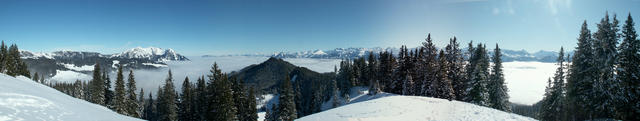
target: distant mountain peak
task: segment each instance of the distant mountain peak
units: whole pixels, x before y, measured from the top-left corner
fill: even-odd
[[[170,49],[164,49],[156,47],[147,47],[145,48],[141,47],[137,47],[128,50],[124,52],[112,55],[111,57],[129,58],[129,59],[133,58],[138,59],[149,59],[155,61],[183,61],[190,60],[187,58],[179,54],[174,50],[169,48]]]

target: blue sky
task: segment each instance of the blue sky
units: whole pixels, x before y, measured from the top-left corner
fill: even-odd
[[[436,1],[424,0],[218,0],[208,1],[190,0],[186,2],[179,0],[0,0],[0,40],[18,44],[21,49],[39,52],[49,52],[59,50],[95,51],[105,53],[114,53],[138,46],[145,47],[152,46],[164,48],[171,48],[186,55],[264,53],[321,49],[330,49],[342,47],[398,47],[403,44],[413,47],[417,46],[423,41],[427,33],[431,33],[438,46],[444,46],[448,39],[456,35],[466,45],[469,40],[490,44],[499,43],[502,48],[519,50],[523,49],[532,52],[540,50],[558,50],[560,46],[572,49],[575,45],[582,20],[587,20],[591,29],[595,32],[595,25],[604,15],[606,11],[618,14],[618,19],[624,21],[630,11],[636,21],[640,20],[640,0],[456,0]]]

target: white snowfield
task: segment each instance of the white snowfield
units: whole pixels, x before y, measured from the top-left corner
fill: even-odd
[[[530,118],[489,108],[463,102],[426,97],[408,96],[387,96],[380,98],[347,105],[325,111],[300,118],[296,121],[425,121],[429,120],[464,121],[534,121],[535,119]]]
[[[0,121],[33,121],[37,120],[56,121],[128,121],[141,120],[139,119],[118,114],[105,107],[87,102],[83,100],[77,99],[67,95],[52,88],[42,85],[22,76],[18,77],[12,77],[4,74],[0,74]]]

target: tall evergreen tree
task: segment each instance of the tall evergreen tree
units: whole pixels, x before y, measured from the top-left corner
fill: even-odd
[[[0,73],[5,73],[7,68],[7,63],[8,59],[7,55],[8,55],[7,47],[4,42],[5,41],[2,41],[0,47]]]
[[[125,115],[130,115],[127,110],[128,106],[127,103],[128,101],[126,95],[124,78],[122,72],[122,65],[118,66],[117,76],[115,84],[114,98],[112,103],[113,103],[115,113],[116,112]]]
[[[636,103],[640,101],[640,40],[637,39],[638,35],[634,27],[635,24],[630,14],[629,14],[625,23],[622,30],[622,36],[623,40],[619,47],[618,69],[617,69],[618,78],[621,82],[621,93],[623,93],[623,100],[620,100],[618,108],[618,118],[626,120],[640,120],[640,104]]]
[[[156,119],[156,105],[152,96],[152,93],[149,93],[149,97],[147,103],[145,103],[144,113],[143,114],[142,119],[153,121],[157,120]]]
[[[425,41],[427,42],[423,42],[424,53],[423,54],[424,61],[422,65],[422,70],[425,72],[420,72],[418,73],[423,73],[424,76],[421,81],[421,93],[416,95],[428,96],[432,96],[433,94],[428,93],[433,91],[434,90],[430,88],[432,83],[431,81],[436,80],[437,76],[436,71],[438,67],[437,66],[438,61],[437,61],[436,57],[438,56],[437,49],[433,43],[429,33],[426,40],[425,38]]]
[[[455,96],[451,80],[447,75],[450,71],[447,65],[449,65],[446,56],[442,50],[439,53],[437,70],[436,75],[436,80],[432,80],[432,90],[435,90],[433,94],[433,97],[451,100],[455,99]]]
[[[126,92],[127,100],[126,98],[127,110],[127,114],[128,112],[129,116],[136,117],[140,117],[141,111],[140,113],[138,109],[140,104],[139,103],[137,100],[138,97],[137,96],[135,92],[137,90],[135,78],[132,70],[131,69],[129,75],[128,79]]]
[[[466,56],[468,57],[467,59],[468,61],[465,66],[465,75],[466,77],[463,84],[464,86],[464,91],[460,92],[455,92],[457,93],[461,93],[458,95],[463,95],[463,97],[458,97],[459,99],[462,98],[463,101],[467,102],[471,102],[469,95],[469,91],[472,89],[474,80],[473,82],[472,78],[475,70],[475,68],[478,58],[477,60],[477,56],[475,56],[475,50],[476,50],[473,45],[473,41],[468,42],[468,46]]]
[[[292,121],[296,119],[297,115],[296,111],[292,86],[290,80],[290,79],[287,75],[287,78],[280,83],[279,94],[280,92],[278,108],[277,114],[278,112],[278,118],[276,118],[277,120],[286,121]]]
[[[226,74],[223,74],[221,70],[220,70],[215,62],[214,65],[210,71],[212,73],[209,75],[210,81],[209,79],[210,84],[208,90],[212,92],[208,97],[211,103],[207,113],[207,120],[218,121],[228,121],[237,119],[236,114],[237,109],[236,109],[233,98],[233,94],[232,85],[228,78]]]
[[[368,56],[368,63],[367,70],[368,68],[367,75],[368,76],[367,78],[369,81],[369,91],[368,89],[369,95],[373,95],[377,94],[380,90],[377,75],[377,68],[378,68],[375,56],[374,56],[373,52],[370,52]]]
[[[12,44],[8,49],[8,53],[5,55],[4,55],[6,58],[5,62],[6,64],[6,74],[10,76],[15,76],[19,75],[19,72],[17,71],[19,67],[18,63],[19,62],[15,61],[20,59],[13,56],[16,50],[17,51],[18,51],[16,46],[14,45],[16,44]]]
[[[144,99],[145,93],[144,95],[144,91],[142,87],[141,89],[138,96],[139,96],[138,101],[139,106],[138,106],[137,110],[139,113],[140,118],[144,118],[145,109],[147,101],[146,103],[146,100]]]
[[[571,120],[584,120],[589,118],[591,114],[595,113],[590,102],[594,101],[592,100],[593,89],[593,85],[596,78],[596,70],[594,67],[594,63],[593,42],[594,41],[591,37],[591,33],[587,26],[587,22],[585,20],[582,25],[576,48],[569,69],[567,81],[567,99],[568,111],[574,113],[568,118]]]
[[[465,95],[464,96],[465,89],[465,85],[464,83],[466,79],[464,67],[465,61],[463,57],[462,53],[459,47],[459,43],[457,41],[456,37],[453,37],[449,42],[445,49],[447,60],[447,66],[449,71],[447,75],[448,75],[448,77],[451,81],[454,92],[456,98],[454,99],[461,101],[462,101]]]
[[[104,86],[104,82],[101,75],[100,70],[100,64],[96,62],[93,72],[93,79],[91,80],[90,89],[90,94],[91,100],[89,101],[100,105],[105,105],[105,100],[104,93],[105,95]]]
[[[189,81],[189,78],[187,77],[186,76],[182,84],[182,94],[181,92],[179,103],[180,103],[179,108],[179,120],[184,121],[193,121],[196,116],[195,110],[193,106],[194,99],[192,91],[192,85]]]
[[[162,89],[158,95],[157,110],[158,120],[165,121],[170,121],[177,120],[177,106],[175,100],[176,102],[176,95],[175,88],[173,84],[173,80],[171,70],[168,71],[168,76],[163,87],[160,89]]]
[[[204,120],[204,118],[206,111],[209,106],[207,102],[207,90],[206,83],[204,79],[204,76],[203,76],[199,78],[198,79],[196,83],[196,89],[195,93],[196,97],[194,105],[196,110],[196,120]]]
[[[564,64],[564,51],[562,47],[557,60],[558,62],[558,67],[555,74],[553,78],[553,85],[549,84],[551,86],[547,87],[545,96],[542,101],[541,105],[541,109],[539,114],[539,118],[543,120],[566,120],[564,115],[565,113],[565,109],[564,86],[564,81],[565,77],[564,72],[565,69]]]
[[[487,84],[489,77],[489,72],[488,70],[489,64],[487,52],[485,48],[482,44],[478,44],[477,48],[475,48],[474,57],[476,63],[474,69],[473,67],[473,72],[470,79],[470,88],[467,96],[467,100],[474,104],[482,106],[488,106],[488,97]]]
[[[504,111],[509,112],[511,111],[510,106],[511,108],[509,101],[508,89],[504,81],[505,81],[503,71],[502,61],[501,59],[502,53],[501,55],[501,50],[498,46],[498,44],[496,44],[496,46],[494,50],[494,54],[492,58],[493,64],[491,71],[490,77],[490,81],[488,84],[489,99],[489,103],[492,108]],[[563,54],[559,55],[563,57]],[[562,54],[562,50],[561,48],[561,52]]]
[[[248,113],[248,108],[246,107],[249,107],[247,102],[246,102],[248,97],[247,96],[246,90],[244,85],[235,77],[231,77],[230,80],[232,83],[233,99],[235,103],[234,104],[236,111],[237,120],[246,119],[251,115],[249,114]]]
[[[618,22],[614,14],[613,23],[609,18],[608,12],[598,25],[598,31],[594,32],[594,37],[596,41],[594,45],[595,53],[596,57],[594,61],[596,62],[595,66],[597,73],[596,73],[598,77],[594,88],[595,92],[592,96],[595,98],[593,101],[592,109],[595,109],[595,112],[599,112],[593,118],[613,118],[615,111],[615,101],[618,97],[618,90],[613,90],[619,88],[618,82],[615,78],[615,69],[617,54],[616,46],[618,41]]]
[[[114,91],[111,90],[111,83],[110,79],[106,70],[102,70],[101,79],[103,80],[104,84],[103,83],[104,89],[104,102],[107,107],[113,110],[114,108],[114,104],[112,102],[114,95]]]
[[[249,116],[245,116],[241,119],[239,120],[244,121],[257,121],[258,117],[259,118],[257,114],[258,112],[256,108],[256,97],[254,88],[249,88],[247,102],[246,100],[247,106],[246,108],[248,109],[246,114]]]

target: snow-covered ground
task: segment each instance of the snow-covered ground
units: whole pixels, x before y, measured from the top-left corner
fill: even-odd
[[[385,96],[377,99],[351,104],[314,114],[297,119],[297,121],[414,121],[437,120],[471,120],[484,121],[507,120],[519,121],[530,120],[536,120],[534,119],[489,108],[463,102],[454,101],[450,101],[443,99],[425,97],[407,96]]]
[[[87,81],[92,79],[92,76],[85,74],[73,71],[66,71],[56,70],[56,75],[50,78],[49,80],[53,82],[65,82],[72,83],[76,81],[76,80]]]
[[[37,120],[58,121],[85,121],[89,120],[102,121],[111,121],[115,120],[119,121],[136,120],[141,120],[138,119],[118,114],[105,107],[87,102],[83,100],[77,99],[60,92],[52,88],[42,85],[22,76],[15,78],[4,74],[0,74],[0,96],[0,121],[33,121]]]

